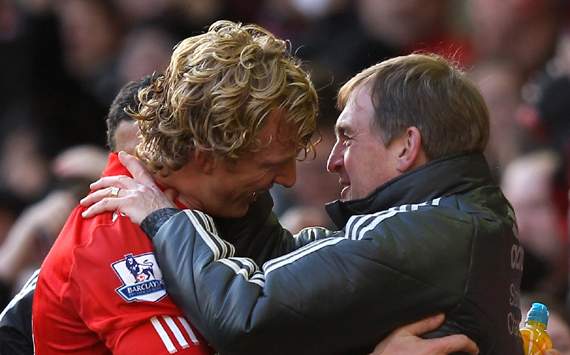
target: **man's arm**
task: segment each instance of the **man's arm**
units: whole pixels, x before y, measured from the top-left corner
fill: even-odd
[[[222,240],[213,228],[210,217],[198,211],[186,210],[171,217],[158,231],[153,242],[170,294],[214,347],[224,353],[257,353],[264,350],[275,354],[295,352],[305,348],[307,353],[330,353],[341,350],[351,350],[366,343],[371,349],[376,342],[396,327],[428,313],[443,311],[459,302],[461,294],[443,290],[398,269],[396,264],[405,263],[405,245],[393,248],[398,238],[390,235],[383,239],[386,245],[380,248],[376,239],[354,240],[340,232],[333,236],[308,245],[292,253],[265,263],[260,267],[251,260],[234,256],[232,245]],[[308,233],[319,233],[319,230],[304,230]],[[425,246],[427,251],[431,246],[429,241]]]

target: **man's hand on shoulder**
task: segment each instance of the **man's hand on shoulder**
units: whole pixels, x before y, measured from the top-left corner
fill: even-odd
[[[109,176],[101,178],[90,186],[93,192],[81,200],[81,205],[88,208],[81,214],[85,219],[107,211],[117,211],[125,214],[131,219],[133,223],[140,224],[146,216],[155,211],[163,208],[176,207],[172,201],[176,195],[175,191],[169,190],[162,192],[155,183],[151,175],[146,171],[144,167],[135,157],[121,151],[119,155],[120,162],[132,173],[133,178],[126,176]]]

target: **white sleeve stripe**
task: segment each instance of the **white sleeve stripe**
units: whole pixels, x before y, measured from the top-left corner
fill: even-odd
[[[208,246],[214,255],[214,260],[218,260],[220,257],[220,253],[221,251],[217,245],[209,238],[208,234],[194,216],[192,210],[184,210],[184,211],[190,220],[196,230],[203,240]]]
[[[390,211],[391,210],[385,210],[374,214],[362,215],[357,215],[350,217],[345,230],[345,233],[348,239],[352,239],[355,234],[354,231],[361,227],[362,224],[366,221],[371,218],[373,218],[377,215],[386,213]]]
[[[228,246],[229,244],[229,255],[231,256],[235,255],[235,246],[234,248],[233,244],[229,243]]]
[[[37,282],[39,277],[40,269],[36,269],[30,277],[26,282],[22,288],[23,289],[29,289],[31,286],[31,289],[35,289],[35,286]]]
[[[240,274],[247,278],[248,278],[248,272],[240,266],[236,265],[237,264],[228,259],[221,259],[217,261],[231,268],[236,274]]]
[[[354,216],[350,218],[346,228],[351,228],[351,235],[345,233],[344,237],[336,237],[326,238],[319,241],[313,242],[293,252],[268,261],[261,267],[266,278],[272,271],[296,261],[305,256],[325,247],[335,245],[340,242],[347,239],[354,239],[361,240],[368,231],[373,229],[384,220],[402,212],[408,212],[409,209],[414,211],[414,205],[403,205],[370,215],[364,215]],[[420,207],[429,205],[434,206],[439,206],[441,198],[437,198],[431,201],[423,203],[419,205]],[[359,228],[363,228],[360,233],[356,233]],[[251,282],[255,277],[253,275]]]
[[[16,304],[20,301],[27,295],[34,290],[35,290],[38,279],[38,274],[39,276],[40,269],[34,270],[34,272],[26,282],[22,288],[12,299],[0,314],[0,322],[7,312],[11,309],[16,306]]]
[[[169,337],[167,333],[160,322],[157,318],[158,317],[151,317],[151,322],[154,328],[163,342],[168,352],[172,354],[177,352],[177,350]]]
[[[246,269],[238,267],[235,263],[228,259],[221,259],[217,261],[220,262],[225,265],[231,268],[236,274],[241,275],[243,276],[245,280],[249,282],[254,283],[262,287],[263,287],[264,283],[264,279],[260,280],[259,281],[259,276],[254,279],[253,278],[253,277],[250,278],[250,274]],[[257,272],[257,273],[252,276],[260,275],[261,273]]]
[[[348,239],[354,239],[359,240],[363,239],[365,233],[375,228],[380,223],[386,219],[399,213],[417,211],[422,207],[431,206],[439,206],[441,198],[437,198],[430,201],[426,201],[419,204],[407,204],[390,208],[390,209],[367,215],[356,215],[349,218],[346,227],[346,235]],[[362,229],[359,232],[358,229]]]
[[[315,237],[317,235],[316,230],[322,229],[326,229],[325,228],[312,226],[313,227],[306,227],[302,229],[297,233],[293,236],[296,238],[301,235],[306,234],[310,236],[312,233]]]
[[[348,221],[345,228],[345,234],[346,236],[350,236],[352,228],[353,228],[352,226],[359,216],[351,216]]]
[[[419,210],[420,207],[428,205],[427,204],[427,202],[426,202],[419,204],[415,204],[411,206],[411,211],[415,211]]]
[[[358,233],[358,236],[354,235],[355,238],[350,238],[353,239],[362,240],[366,232],[367,232],[375,228],[379,223],[388,218],[392,217],[400,212],[401,211],[391,211],[391,212],[381,215],[377,217],[365,227]]]
[[[232,257],[235,253],[235,248],[231,244],[226,242],[216,235],[208,233],[198,221],[194,215],[194,213],[198,213],[203,214],[199,211],[187,210],[183,210],[189,218],[198,233],[204,242],[209,246],[211,250],[214,254],[214,260],[218,260],[221,258]]]
[[[212,217],[198,210],[194,210],[194,212],[200,216],[204,221],[205,224],[208,228],[210,232],[217,235],[218,233],[214,222]]]
[[[200,213],[197,212],[199,211],[194,211],[196,216],[200,217],[203,223],[202,223],[205,228],[210,232],[212,232],[211,227],[207,221],[206,220],[204,215]]]
[[[216,225],[212,217],[208,215],[204,215],[206,216],[208,221],[210,224],[212,230],[214,234],[218,235],[218,231],[217,230]]]
[[[176,324],[173,319],[169,316],[163,316],[163,318],[170,329],[172,333],[176,339],[179,345],[183,348],[188,348],[189,346],[188,342],[186,340],[180,331],[179,327]]]
[[[325,241],[330,240],[330,238],[326,238],[318,241],[312,242],[296,250],[282,256],[272,259],[268,261],[263,264],[262,268],[265,272],[266,269],[271,267],[272,265],[295,256],[296,255],[302,253],[309,248],[313,248],[321,244],[327,242]]]
[[[200,218],[203,222],[203,224],[209,233],[210,234],[217,234],[214,232],[214,228],[212,228],[212,223],[210,223],[209,216],[208,216],[200,211],[196,210],[193,210],[194,214]],[[223,255],[228,255],[228,247],[224,244],[226,243],[220,243],[215,240],[213,240],[218,246],[220,248],[222,257]]]
[[[260,270],[258,266],[252,259],[243,257],[231,257],[230,260],[238,261],[239,262],[244,266],[248,267],[251,273],[253,273]]]
[[[367,221],[374,220],[376,217],[384,215],[389,214],[398,209],[400,207],[392,207],[391,209],[385,210],[372,214],[363,215],[359,215],[351,217],[353,220],[354,226],[351,226],[351,229],[346,228],[346,234],[348,239],[356,239],[358,234],[357,230],[363,226]]]
[[[354,239],[361,240],[364,238],[365,233],[373,229],[380,223],[386,219],[394,216],[399,213],[406,212],[408,205],[404,205],[391,209],[386,213],[378,215],[368,224],[359,231],[358,234],[354,233]]]
[[[281,267],[289,264],[297,260],[318,250],[327,246],[334,245],[347,239],[338,237],[339,238],[329,238],[325,239],[322,243],[313,243],[313,245],[309,244],[310,248],[302,248],[302,252],[296,254],[288,258],[272,264],[270,265],[267,263],[263,265],[263,269],[267,278],[269,273]]]
[[[248,258],[240,258],[240,259],[242,262],[250,267],[253,273],[254,272],[259,271],[259,268],[257,264],[252,260]]]
[[[201,217],[204,222],[204,223],[208,229],[208,232],[213,235],[218,235],[218,233],[216,229],[213,221],[211,217],[198,210],[195,210],[194,213]],[[228,249],[228,244],[223,242],[220,238],[220,240],[215,240],[213,241],[220,245],[222,251],[222,255],[228,255],[229,250]]]
[[[261,288],[263,288],[265,286],[265,282],[263,280],[255,279],[251,279],[247,281],[255,284],[256,284]]]
[[[251,267],[250,265],[243,262],[238,259],[240,258],[231,257],[233,258],[228,258],[227,260],[235,263],[239,268],[246,269],[248,274],[253,274],[256,270]]]
[[[208,224],[211,231],[210,236],[215,243],[219,244],[222,250],[222,257],[231,256],[235,255],[235,248],[232,244],[227,242],[221,238],[218,237],[219,233],[218,232],[214,221],[212,217],[202,212],[203,211],[194,210],[194,212],[202,216]]]
[[[198,234],[210,249],[212,252],[214,261],[218,261],[229,267],[237,274],[241,274],[249,282],[254,283],[261,287],[264,287],[264,281],[257,279],[251,280],[249,276],[249,272],[240,266],[236,266],[236,261],[232,261],[225,257],[232,257],[235,250],[229,243],[227,243],[215,235],[210,235],[197,220],[193,213],[200,211],[183,210],[186,214],[195,228]],[[218,243],[226,246],[230,245],[229,252],[227,247],[222,255]]]
[[[186,319],[182,317],[178,317],[178,319],[189,336],[191,340],[194,344],[198,344],[199,342],[197,337],[191,328],[190,325]]]

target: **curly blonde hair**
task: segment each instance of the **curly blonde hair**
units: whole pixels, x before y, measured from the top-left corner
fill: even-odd
[[[295,144],[306,153],[315,150],[311,138],[316,129],[317,95],[308,75],[301,67],[300,62],[291,55],[286,42],[277,38],[265,29],[255,25],[244,25],[227,21],[217,21],[203,34],[187,38],[176,46],[169,65],[164,74],[157,77],[150,86],[140,91],[138,95],[141,104],[133,115],[139,122],[142,139],[137,148],[137,154],[151,170],[165,175],[180,168],[187,163],[190,149],[210,150],[218,157],[237,159],[245,152],[261,148],[256,137],[272,110],[281,109],[286,112],[286,120],[296,126]]]

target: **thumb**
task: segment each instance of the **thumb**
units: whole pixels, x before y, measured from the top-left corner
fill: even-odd
[[[122,165],[124,165],[131,174],[136,181],[145,185],[154,185],[154,181],[151,176],[146,170],[146,169],[139,160],[135,157],[121,150],[118,155],[120,161]]]

